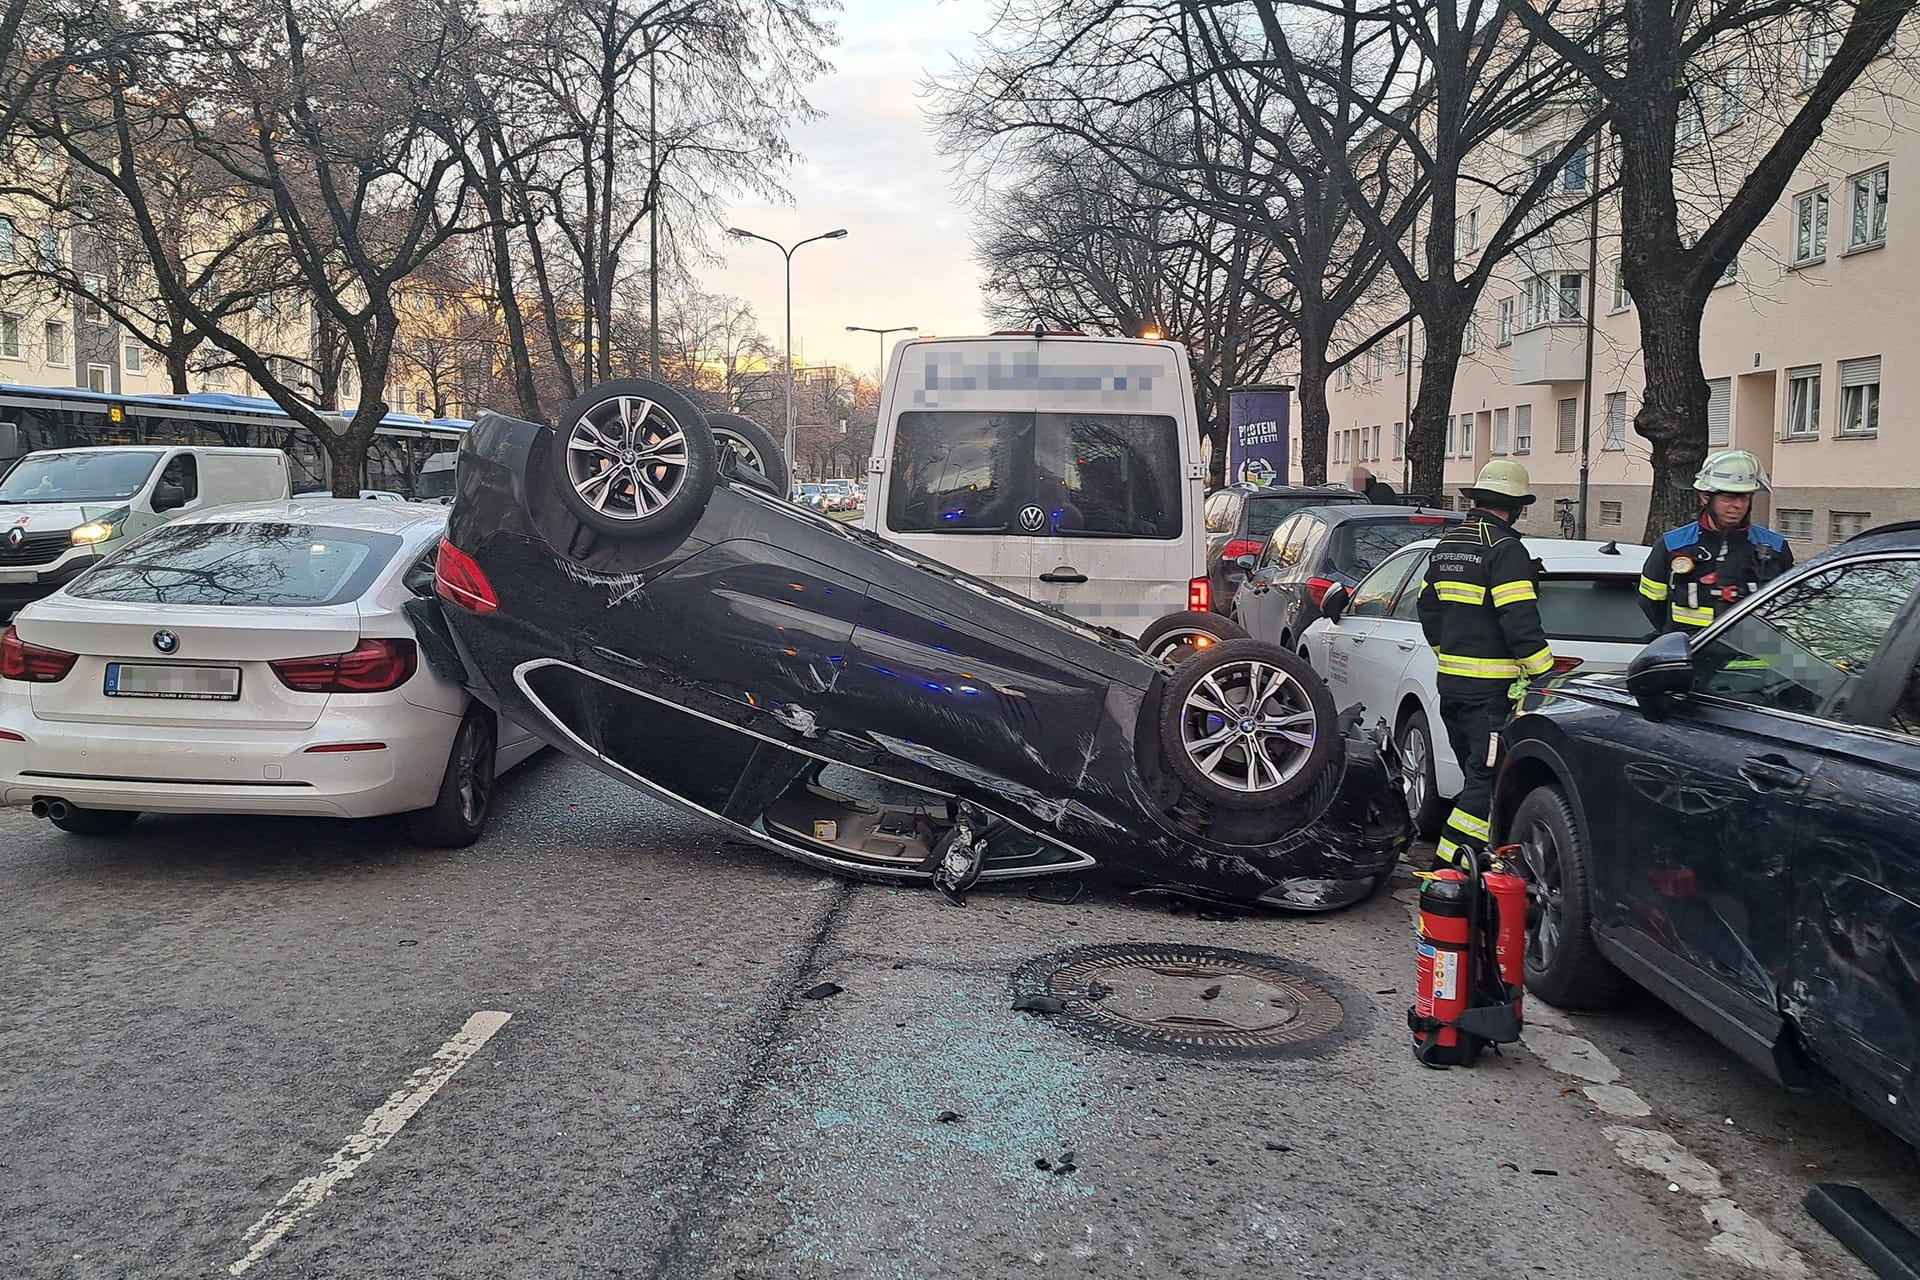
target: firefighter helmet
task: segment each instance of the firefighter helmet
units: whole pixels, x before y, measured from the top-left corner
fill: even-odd
[[[1532,493],[1529,473],[1523,465],[1509,460],[1498,459],[1489,462],[1480,472],[1475,482],[1466,491],[1470,498],[1484,498],[1500,505],[1529,505],[1536,500]]]
[[[1694,481],[1694,489],[1703,494],[1750,494],[1770,488],[1763,467],[1754,454],[1746,450],[1730,449],[1717,452],[1707,457]]]

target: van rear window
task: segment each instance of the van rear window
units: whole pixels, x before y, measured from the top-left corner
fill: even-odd
[[[914,411],[899,415],[887,506],[888,529],[914,533],[984,533],[1173,539],[1181,536],[1184,481],[1175,419],[1156,415],[1020,413],[976,411]]]

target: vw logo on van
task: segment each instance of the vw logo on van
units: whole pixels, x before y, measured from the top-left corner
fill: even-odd
[[[176,651],[179,641],[176,634],[168,630],[163,629],[153,633],[152,642],[157,651],[163,654],[170,654]]]
[[[1018,522],[1021,529],[1028,533],[1038,533],[1046,527],[1047,519],[1045,510],[1037,505],[1029,505],[1021,510],[1018,515]]]

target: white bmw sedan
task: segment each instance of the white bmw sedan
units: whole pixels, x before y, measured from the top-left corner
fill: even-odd
[[[1333,616],[1317,619],[1304,631],[1301,644],[1313,668],[1327,681],[1341,709],[1361,703],[1367,726],[1383,721],[1394,736],[1408,804],[1421,835],[1434,835],[1464,778],[1440,725],[1436,659],[1422,632],[1416,608],[1434,541],[1425,541],[1402,548],[1337,599],[1329,592]],[[1654,633],[1639,605],[1638,579],[1650,549],[1642,545],[1525,538],[1539,575],[1539,612],[1556,658],[1555,673],[1606,674],[1621,672]]]
[[[426,505],[294,500],[209,510],[157,528],[55,594],[22,609],[0,639],[0,803],[26,804],[64,830],[87,835],[120,834],[144,811],[362,817],[403,813],[416,842],[443,848],[470,844],[484,829],[495,776],[536,752],[539,741],[471,699],[456,679],[458,661],[437,637],[431,577],[447,511]]]

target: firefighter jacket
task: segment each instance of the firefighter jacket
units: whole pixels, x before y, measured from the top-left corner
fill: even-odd
[[[1437,655],[1437,691],[1443,696],[1474,698],[1502,696],[1517,677],[1538,678],[1550,673],[1554,659],[1539,616],[1535,565],[1510,523],[1477,507],[1442,537],[1429,559],[1426,580],[1417,602],[1423,632]]]
[[[1658,631],[1695,630],[1711,624],[1718,613],[1791,568],[1794,559],[1783,536],[1767,528],[1749,524],[1724,532],[1714,528],[1704,515],[1700,520],[1669,532],[1652,548],[1639,583],[1643,609]]]

